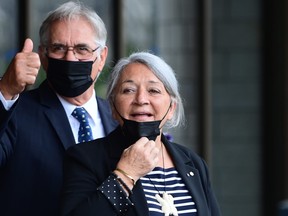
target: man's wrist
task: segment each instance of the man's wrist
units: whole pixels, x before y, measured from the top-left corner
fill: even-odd
[[[18,98],[18,94],[16,95],[12,95],[7,92],[9,91],[5,91],[5,88],[3,88],[2,79],[2,77],[0,77],[0,92],[5,99],[5,100],[10,101],[12,101]]]

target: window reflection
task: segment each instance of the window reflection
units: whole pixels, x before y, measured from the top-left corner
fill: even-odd
[[[11,14],[15,14],[16,8],[16,4],[15,0],[1,0],[0,9],[0,73],[1,77],[4,72],[3,72],[6,68],[8,65],[11,59],[14,55],[17,49],[17,20],[17,16],[11,16]]]

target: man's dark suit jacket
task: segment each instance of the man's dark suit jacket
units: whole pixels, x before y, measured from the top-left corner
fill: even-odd
[[[100,192],[97,189],[115,168],[124,149],[128,147],[120,127],[107,136],[82,145],[73,146],[67,150],[64,165],[64,175],[63,196],[61,210],[61,216],[105,216],[116,215],[117,213],[106,197]],[[162,135],[162,141],[170,154],[177,170],[185,183],[196,204],[198,212],[198,216],[220,216],[219,208],[210,184],[207,167],[204,161],[191,150],[178,144],[170,142]],[[134,205],[128,210],[127,214],[122,214],[129,216],[149,216],[148,208],[141,182],[138,180],[133,189],[133,193],[130,197]]]
[[[75,144],[74,137],[63,107],[56,95],[50,88],[45,80],[38,89],[25,92],[21,95],[16,103],[9,112],[5,110],[0,102],[0,116],[0,216],[56,216],[59,211],[59,197],[62,185],[62,174],[64,153],[67,148]],[[117,126],[116,122],[112,119],[111,112],[108,104],[104,99],[97,98],[98,107],[106,135],[110,132]]]

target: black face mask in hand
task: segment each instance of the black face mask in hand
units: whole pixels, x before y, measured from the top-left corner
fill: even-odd
[[[162,120],[156,121],[143,122],[139,122],[131,120],[125,119],[122,117],[121,117],[124,123],[123,122],[122,130],[127,139],[128,138],[131,143],[135,143],[136,141],[142,137],[146,137],[150,140],[156,141],[155,140],[158,135],[160,135],[160,129],[159,127]]]
[[[155,141],[157,136],[160,135],[160,125],[162,121],[166,116],[171,106],[171,103],[164,117],[161,120],[144,122],[138,122],[133,120],[129,120],[122,117],[114,105],[114,107],[117,112],[123,121],[122,130],[125,137],[126,137],[130,144],[134,143],[142,137],[146,137],[150,140],[151,140]]]
[[[47,78],[50,83],[53,87],[56,92],[61,95],[67,97],[75,97],[80,95],[86,91],[93,83],[93,79],[91,77],[91,73],[92,69],[93,61],[87,61],[83,62],[79,61],[69,61],[50,58],[48,56],[48,63]]]

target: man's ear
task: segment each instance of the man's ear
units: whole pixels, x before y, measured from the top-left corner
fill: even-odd
[[[105,65],[108,54],[108,47],[106,46],[104,46],[101,51],[99,57],[100,63],[99,61],[99,66],[98,70],[101,71],[102,71]]]

